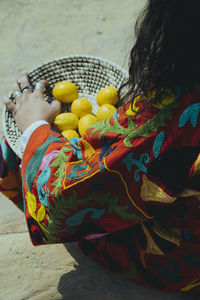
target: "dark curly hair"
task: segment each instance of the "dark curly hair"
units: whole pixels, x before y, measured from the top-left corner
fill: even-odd
[[[166,88],[172,88],[177,85],[189,85],[200,80],[200,45],[199,41],[200,19],[200,0],[148,0],[147,4],[139,16],[135,26],[135,30],[136,42],[132,49],[130,54],[129,73],[128,81],[123,84],[119,90],[119,106],[132,99],[138,94],[143,93],[148,101],[153,102],[159,102]],[[151,100],[151,93],[154,89],[154,96]]]

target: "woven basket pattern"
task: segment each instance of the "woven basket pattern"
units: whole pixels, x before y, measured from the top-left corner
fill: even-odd
[[[55,84],[60,81],[69,81],[75,83],[78,88],[79,94],[78,98],[82,97],[87,99],[91,102],[93,109],[93,113],[96,114],[98,107],[96,103],[96,96],[99,90],[107,86],[113,86],[118,90],[122,83],[126,80],[128,76],[127,72],[116,64],[100,57],[84,55],[74,55],[56,59],[39,66],[29,73],[29,77],[32,88],[33,88],[37,82],[43,79],[49,81],[50,85],[48,89],[45,92],[44,96],[46,101],[50,102],[53,100],[52,91]],[[18,129],[14,120],[11,114],[5,106],[3,112],[3,128],[5,136],[14,152],[22,159],[23,151],[20,142],[21,133]],[[62,110],[67,111],[70,109],[64,104]],[[13,94],[9,97],[14,101]]]

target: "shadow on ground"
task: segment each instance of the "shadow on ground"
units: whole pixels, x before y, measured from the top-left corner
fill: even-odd
[[[114,300],[112,299],[119,300],[161,300],[197,300],[197,298],[193,298],[184,296],[183,295],[167,294],[153,290],[144,288],[126,280],[117,275],[114,274],[103,268],[98,264],[92,261],[87,257],[78,249],[72,244],[65,245],[67,250],[72,256],[76,260],[77,264],[74,271],[72,271],[61,276],[58,286],[58,290],[61,295],[63,300]]]

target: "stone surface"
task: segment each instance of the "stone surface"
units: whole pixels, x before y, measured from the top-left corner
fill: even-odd
[[[1,95],[6,95],[10,89],[12,77],[18,77],[20,72],[25,69],[29,71],[41,64],[55,58],[77,54],[88,54],[100,56],[111,60],[127,69],[127,59],[133,40],[133,29],[136,17],[146,1],[141,0],[35,0],[0,0],[0,35],[1,39],[0,58],[1,79],[0,84]],[[35,247],[31,244],[27,230],[24,214],[4,197],[0,195],[0,300],[23,300],[27,299],[36,300],[62,299],[73,300],[133,300],[173,300],[186,299],[182,296],[170,295],[146,289],[135,285],[105,270],[98,265],[91,261],[71,245],[52,245]],[[1,127],[0,127],[0,136],[4,135]]]

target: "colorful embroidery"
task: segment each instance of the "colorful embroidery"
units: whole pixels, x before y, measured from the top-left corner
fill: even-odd
[[[34,180],[37,174],[43,158],[47,150],[48,146],[52,143],[61,143],[62,141],[55,136],[51,135],[50,135],[46,141],[36,150],[33,156],[29,162],[26,168],[25,175],[25,180],[29,191],[30,191]]]
[[[71,138],[70,141],[70,142],[73,147],[72,150],[73,148],[73,153],[79,160],[82,159],[82,154],[81,150],[79,146],[80,138],[76,137],[75,138]]]
[[[163,131],[161,131],[157,136],[155,139],[153,146],[153,153],[155,158],[157,158],[159,156],[161,149],[162,146],[164,142],[165,136],[165,132]]]
[[[48,187],[47,189],[47,184],[51,174],[51,170],[48,166],[47,168],[43,170],[41,174],[39,176],[37,180],[37,188],[38,196],[40,201],[45,207],[49,207],[48,198],[50,193]]]
[[[172,197],[167,194],[163,191],[161,187],[152,182],[144,175],[143,176],[143,183],[141,187],[141,197],[143,201],[149,201],[165,203],[173,203],[176,199],[176,197]]]
[[[42,171],[49,166],[52,161],[57,155],[59,152],[59,150],[53,150],[53,151],[43,157],[39,170]]]
[[[40,208],[37,211],[37,202],[35,196],[29,192],[26,193],[28,194],[24,197],[26,198],[28,211],[31,217],[36,220],[39,226],[40,226],[42,230],[46,231],[46,228],[40,223],[44,220],[46,212],[45,209],[45,207],[41,204]]]
[[[131,148],[132,146],[131,141],[133,138],[146,137],[146,138],[149,137],[150,133],[153,132],[157,132],[159,129],[160,128],[165,126],[165,121],[168,120],[172,120],[172,116],[171,109],[176,108],[178,107],[178,103],[174,102],[172,104],[167,107],[165,107],[161,110],[152,118],[142,125],[133,131],[129,131],[131,132],[124,138],[124,142],[125,146]]]
[[[193,127],[196,127],[200,111],[200,103],[195,103],[186,108],[182,114],[179,121],[179,128],[180,128],[186,125],[186,123],[190,120],[191,123]]]
[[[34,133],[39,139],[31,139],[26,148],[23,159],[23,190],[27,223],[33,245],[73,242],[87,255],[112,271],[121,274],[125,277],[144,285],[166,291],[179,291],[186,292],[199,290],[200,248],[198,244],[200,219],[199,164],[198,151],[200,136],[198,125],[200,106],[197,102],[199,90],[194,86],[194,92],[181,93],[180,98],[167,95],[160,105],[149,110],[146,106],[142,114],[132,118],[130,102],[118,110],[112,118],[92,124],[85,135],[85,139],[74,139],[67,141],[48,126],[40,126]],[[24,203],[19,198],[17,183],[12,178],[13,190],[9,181],[12,177],[5,159],[7,152],[1,159],[4,177],[0,182],[0,190],[8,195],[15,204]],[[18,178],[17,159],[10,166]]]
[[[143,98],[140,94],[139,96],[135,97],[135,99],[134,99],[132,104],[131,102],[127,111],[126,109],[126,114],[129,116],[135,116],[135,115],[139,110],[139,108],[136,104],[141,101],[144,100],[144,96]]]
[[[50,168],[56,168],[56,172],[54,173],[54,177],[58,178],[53,182],[51,184],[54,189],[53,188],[52,193],[56,198],[58,195],[59,191],[62,187],[62,181],[65,176],[65,172],[66,162],[69,158],[69,156],[65,154],[69,154],[73,151],[71,150],[73,149],[66,147],[66,144],[59,152],[55,160],[51,163]]]
[[[134,159],[134,153],[129,153],[126,158],[122,160],[126,165],[126,166],[130,173],[132,170],[132,166],[134,165],[138,167],[138,168],[134,173],[134,177],[137,183],[140,179],[140,175],[137,173],[141,172],[145,173],[147,172],[147,168],[145,167],[144,162],[146,165],[149,161],[149,155],[146,153],[141,154],[140,156],[140,160],[138,160]]]

